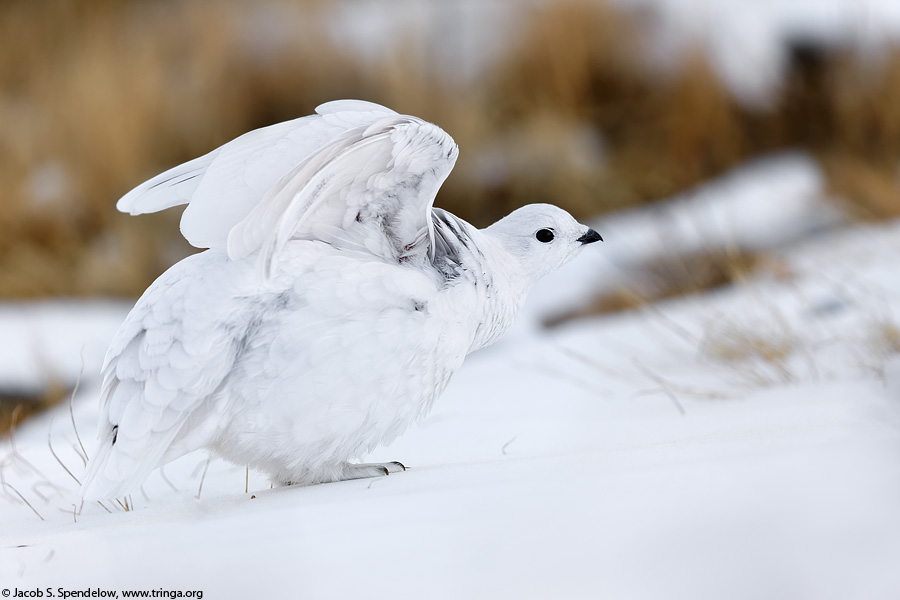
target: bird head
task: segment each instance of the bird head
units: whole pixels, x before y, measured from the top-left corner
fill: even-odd
[[[567,212],[555,206],[547,204],[531,204],[518,209],[487,228],[485,232],[495,239],[518,265],[532,282],[558,269],[570,261],[587,244],[602,240],[601,236],[594,230],[578,222]]]

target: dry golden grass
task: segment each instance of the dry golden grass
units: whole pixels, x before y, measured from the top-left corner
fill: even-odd
[[[900,354],[900,325],[891,321],[882,321],[876,325],[871,336],[873,342],[878,353],[885,356],[896,354]]]
[[[0,6],[0,37],[12,50],[0,58],[0,121],[11,126],[0,140],[0,176],[5,196],[0,221],[0,297],[30,297],[57,294],[91,295],[104,294],[134,295],[172,261],[164,248],[177,241],[176,216],[167,215],[134,221],[115,214],[114,201],[135,184],[167,166],[200,155],[247,130],[305,112],[319,100],[324,80],[336,85],[355,76],[351,65],[336,50],[325,64],[303,48],[287,47],[274,69],[260,69],[236,43],[236,21],[247,16],[238,9],[208,2],[141,3],[96,2],[74,3],[42,3],[11,1]],[[313,45],[317,40],[306,37],[303,43]]]
[[[748,328],[727,327],[722,331],[710,336],[706,341],[704,348],[706,354],[721,361],[730,362],[741,362],[750,359],[758,359],[765,363],[771,364],[782,365],[794,349],[794,340],[787,332],[782,335],[774,335],[770,332],[764,333]]]
[[[662,79],[646,68],[636,24],[603,2],[572,0],[545,4],[527,15],[524,29],[478,87],[456,87],[434,72],[426,32],[414,33],[398,44],[396,52],[375,66],[362,66],[316,25],[323,2],[226,3],[211,0],[43,2],[8,0],[0,4],[0,120],[5,126],[0,141],[0,297],[19,298],[53,295],[136,295],[187,247],[178,237],[175,214],[132,219],[115,213],[114,201],[133,186],[166,167],[201,154],[247,130],[309,113],[320,101],[341,97],[367,98],[437,122],[453,134],[463,149],[459,165],[442,190],[439,203],[481,226],[525,202],[553,201],[580,217],[654,201],[712,177],[754,155],[784,148],[805,148],[823,160],[832,189],[867,219],[900,214],[896,171],[900,155],[900,50],[887,53],[879,65],[864,65],[849,52],[797,47],[788,79],[773,109],[757,112],[738,105],[698,53],[687,58],[678,71]],[[267,14],[287,33],[255,46],[246,43],[246,24]]]
[[[845,155],[837,157],[829,157],[823,160],[829,179],[829,183],[834,193],[843,199],[846,206],[853,214],[863,219],[883,219],[900,217],[900,187],[896,173],[892,173],[888,165],[881,168],[854,155]]]
[[[707,331],[701,347],[702,354],[721,363],[731,364],[736,369],[736,373],[753,385],[767,386],[776,383],[788,383],[794,380],[796,376],[791,368],[790,359],[793,353],[797,351],[798,338],[785,323],[776,321],[777,327],[762,327],[729,323],[720,323]]]
[[[781,261],[767,254],[734,248],[724,250],[713,250],[684,254],[670,254],[651,263],[635,267],[634,271],[641,277],[630,285],[596,297],[590,303],[573,311],[557,315],[548,320],[545,325],[554,326],[570,320],[592,315],[630,310],[643,307],[657,301],[691,295],[732,284],[739,284],[762,272],[778,279],[789,279],[791,274],[787,266]]]

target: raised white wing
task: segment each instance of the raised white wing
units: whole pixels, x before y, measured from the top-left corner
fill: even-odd
[[[308,157],[277,183],[266,196],[229,234],[227,247],[230,258],[237,261],[262,249],[262,261],[268,273],[277,253],[289,239],[323,240],[338,247],[362,250],[390,262],[419,260],[433,254],[432,204],[439,188],[450,172],[458,155],[456,144],[443,130],[418,118],[398,115],[383,118],[369,125],[353,128],[338,136]]]
[[[198,158],[173,168],[136,187],[118,201],[117,209],[134,215],[155,212],[183,204],[189,204],[182,218],[181,230],[186,239],[195,247],[208,248],[224,245],[230,229],[246,215],[285,174],[334,137],[347,130],[397,113],[377,104],[353,100],[340,100],[318,106],[316,115],[300,118],[251,131]]]
[[[314,115],[252,131],[201,157],[167,171],[132,190],[117,205],[120,210],[134,214],[156,211],[188,202],[181,224],[182,234],[195,246],[212,248],[227,245],[229,255],[234,261],[263,250],[263,263],[268,267],[288,238],[319,239],[338,246],[361,250],[388,260],[412,260],[433,249],[430,243],[433,237],[430,211],[436,192],[454,165],[458,151],[452,139],[439,128],[414,117],[402,116],[380,105],[354,100],[341,100],[322,104]]]

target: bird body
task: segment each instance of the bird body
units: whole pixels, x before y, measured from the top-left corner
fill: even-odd
[[[349,462],[392,440],[426,414],[470,352],[492,343],[510,327],[531,285],[599,236],[554,206],[531,204],[482,231],[432,205],[435,194],[456,160],[456,144],[438,127],[369,103],[342,100],[319,107],[319,114],[249,133],[204,156],[154,178],[123,197],[118,207],[137,214],[188,202],[181,229],[190,242],[210,249],[178,262],[147,289],[116,334],[105,359],[99,448],[89,464],[81,494],[87,499],[111,498],[133,490],[153,468],[204,446],[232,462],[267,472],[278,483],[311,484],[391,472],[390,465],[359,465]]]

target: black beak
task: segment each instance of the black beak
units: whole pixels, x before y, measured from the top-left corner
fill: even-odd
[[[592,229],[588,229],[588,231],[583,235],[576,240],[577,241],[583,244],[587,244],[592,243],[598,241],[603,241],[602,237],[597,232]]]

